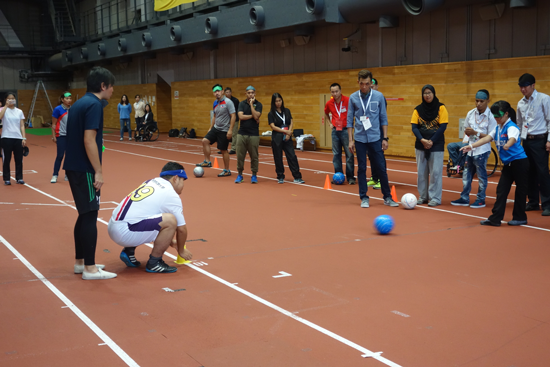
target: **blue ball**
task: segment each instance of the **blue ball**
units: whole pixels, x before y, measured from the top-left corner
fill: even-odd
[[[345,181],[345,177],[343,173],[339,172],[338,172],[333,175],[333,182],[338,185],[342,185]]]
[[[395,223],[392,217],[388,215],[381,215],[377,217],[376,217],[374,221],[374,226],[377,231],[381,234],[387,234],[391,232],[394,227]]]

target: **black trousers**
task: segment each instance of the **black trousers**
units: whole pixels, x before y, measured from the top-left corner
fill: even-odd
[[[529,160],[525,158],[523,159],[516,160],[504,166],[496,191],[497,195],[496,201],[492,211],[493,214],[487,219],[494,223],[500,223],[504,216],[507,200],[512,185],[515,181],[516,186],[513,213],[513,219],[522,221],[527,219],[525,210],[526,206],[526,199],[528,187]]]
[[[523,141],[523,146],[526,154],[529,160],[530,168],[529,173],[528,194],[529,204],[535,205],[539,206],[539,191],[540,193],[540,201],[542,205],[542,209],[550,209],[550,176],[548,164],[549,164],[549,153],[546,149],[546,139],[527,139]]]
[[[292,138],[288,140],[283,141],[283,134],[272,134],[272,148],[274,159],[277,176],[278,179],[285,179],[284,171],[283,156],[283,151],[284,151],[288,164],[292,174],[295,179],[301,179],[302,177],[299,167],[298,161],[295,153]]]
[[[23,152],[22,139],[6,138],[2,138],[1,141],[3,164],[3,181],[10,181],[10,166],[12,154],[13,153],[15,162],[16,180],[23,180]]]

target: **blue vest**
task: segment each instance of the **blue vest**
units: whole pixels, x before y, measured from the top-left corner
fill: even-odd
[[[521,147],[519,136],[517,141],[507,150],[502,148],[507,144],[509,139],[508,134],[508,128],[513,127],[518,128],[516,124],[509,119],[502,128],[497,124],[496,131],[494,141],[499,153],[500,159],[505,165],[510,163],[515,160],[522,159],[527,157],[522,146]]]

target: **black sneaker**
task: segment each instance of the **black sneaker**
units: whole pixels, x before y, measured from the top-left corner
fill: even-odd
[[[138,261],[137,261],[134,255],[129,255],[123,250],[120,255],[120,259],[129,267],[138,267],[142,264]]]
[[[146,268],[146,272],[153,273],[172,273],[177,271],[177,267],[172,267],[168,266],[162,259],[155,265],[151,266],[149,262],[147,263]]]
[[[231,155],[237,154],[236,153],[236,151],[232,150],[231,149],[228,153]]]

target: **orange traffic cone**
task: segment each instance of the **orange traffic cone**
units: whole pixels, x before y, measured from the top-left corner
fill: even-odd
[[[213,166],[213,168],[219,168],[217,157],[216,156]]]
[[[393,201],[398,202],[397,197],[396,190],[394,185],[392,185],[391,194],[391,198],[392,196]]]
[[[331,183],[329,177],[329,175],[327,174],[324,186],[324,189],[328,190],[332,190]]]

